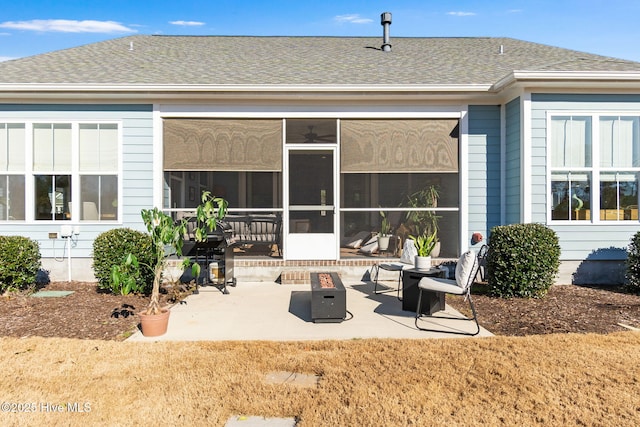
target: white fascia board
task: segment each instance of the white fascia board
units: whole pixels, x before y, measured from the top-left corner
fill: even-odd
[[[614,83],[618,84],[623,83],[640,83],[640,72],[632,71],[616,71],[612,72],[594,71],[520,71],[516,70],[507,75],[491,86],[491,92],[499,92],[512,85],[519,83],[535,83],[541,85],[545,83],[558,82],[588,82],[599,83],[604,85]]]
[[[296,92],[420,92],[488,92],[492,86],[487,84],[469,85],[111,85],[81,84],[0,84],[0,92],[82,92],[141,92],[150,93],[157,92],[161,93],[174,92]]]

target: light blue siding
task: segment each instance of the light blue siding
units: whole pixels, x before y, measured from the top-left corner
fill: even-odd
[[[93,241],[99,234],[112,228],[127,227],[144,230],[140,215],[140,209],[151,207],[153,202],[153,138],[152,105],[45,105],[1,104],[0,109],[0,122],[8,120],[67,120],[71,121],[84,120],[114,120],[122,123],[123,146],[123,172],[119,178],[122,182],[122,218],[117,223],[89,224],[78,222],[54,222],[29,224],[22,222],[8,222],[0,223],[0,235],[22,235],[38,241],[42,257],[61,259],[68,254],[63,239],[49,239],[48,232],[58,232],[62,224],[80,225],[80,232],[71,249],[73,257],[91,257]],[[27,200],[27,209],[31,208],[31,203]]]
[[[500,106],[469,106],[469,145],[468,149],[469,157],[468,181],[469,195],[468,201],[469,217],[469,241],[473,232],[481,232],[486,238],[491,227],[499,224],[500,218]]]
[[[505,105],[505,133],[506,137],[505,146],[505,220],[506,224],[519,223],[521,220],[521,208],[520,204],[521,194],[521,157],[522,153],[521,134],[521,115],[520,98],[516,98]]]
[[[569,94],[532,94],[532,148],[534,155],[532,159],[532,191],[534,196],[532,200],[532,218],[534,222],[547,223],[547,215],[546,194],[548,190],[546,179],[546,152],[547,142],[546,138],[547,112],[569,110],[573,112],[588,111],[604,112],[609,111],[622,112],[627,111],[636,113],[640,112],[640,95],[591,95]],[[549,223],[550,227],[556,231],[560,241],[562,251],[561,260],[610,260],[623,259],[631,237],[640,229],[640,222],[626,222],[622,224],[609,223],[600,225],[584,224],[560,225]]]

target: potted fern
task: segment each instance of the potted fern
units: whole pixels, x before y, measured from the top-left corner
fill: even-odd
[[[142,209],[141,214],[144,223],[152,238],[154,255],[153,265],[146,266],[154,271],[154,278],[150,301],[146,310],[139,314],[142,332],[144,336],[157,336],[166,333],[170,311],[167,307],[160,307],[159,296],[165,262],[168,257],[174,255],[178,257],[182,257],[183,240],[186,233],[188,220],[184,218],[176,222],[168,215],[157,208],[151,209]],[[206,240],[208,232],[216,229],[218,221],[225,217],[227,209],[227,200],[213,196],[208,192],[203,192],[201,203],[196,209],[195,217],[197,225],[194,233],[197,241],[202,241]],[[191,266],[193,277],[199,277],[201,267],[196,263],[191,263],[190,259],[185,258],[182,263],[182,268],[185,269]]]
[[[436,231],[431,234],[424,234],[417,236],[410,235],[410,237],[414,242],[416,247],[417,253],[414,264],[415,268],[421,270],[427,270],[431,268],[431,256],[432,252],[436,246],[438,240]]]

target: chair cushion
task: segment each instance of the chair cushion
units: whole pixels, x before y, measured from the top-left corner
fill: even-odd
[[[465,290],[457,285],[456,281],[448,279],[433,277],[424,277],[419,281],[418,286],[421,289],[430,291],[450,293],[451,294],[461,295],[464,294]]]
[[[457,284],[460,288],[465,289],[469,283],[470,275],[476,272],[475,264],[477,258],[475,252],[471,251],[467,251],[461,255],[456,266],[455,277]]]
[[[389,271],[400,271],[411,268],[414,266],[402,263],[380,263],[378,268]]]
[[[358,251],[362,253],[369,254],[370,254],[374,253],[378,251],[378,245],[377,234],[375,234],[365,243],[363,245]]]
[[[415,261],[415,257],[417,254],[417,250],[413,239],[408,239],[404,241],[403,250],[402,254],[400,258],[400,262],[407,264],[413,265]]]
[[[342,247],[357,249],[361,247],[363,243],[364,239],[368,239],[372,232],[362,231],[353,236],[343,238]]]

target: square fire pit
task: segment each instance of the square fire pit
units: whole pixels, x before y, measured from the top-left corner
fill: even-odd
[[[346,291],[337,273],[310,273],[311,287],[311,314],[312,320],[316,323],[339,323],[346,319]]]

